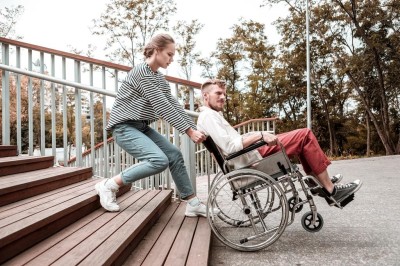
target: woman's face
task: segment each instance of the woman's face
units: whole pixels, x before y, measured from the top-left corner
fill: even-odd
[[[156,50],[156,57],[155,59],[158,65],[163,68],[165,69],[173,62],[173,58],[175,54],[175,44],[173,43],[169,43],[165,48],[160,50]]]

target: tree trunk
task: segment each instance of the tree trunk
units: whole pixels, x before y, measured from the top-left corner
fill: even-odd
[[[365,112],[366,124],[367,134],[367,138],[366,143],[367,141],[366,145],[367,144],[366,156],[369,157],[371,153],[370,146],[370,127],[369,118],[370,120],[368,113],[369,112]]]
[[[362,92],[356,81],[349,71],[346,71],[346,73],[352,82],[354,86],[355,89],[359,95],[364,105],[364,107],[370,117],[379,136],[385,149],[386,153],[386,155],[393,155],[394,151],[391,146],[388,138],[386,134],[382,130],[377,120],[371,110],[369,105],[366,100],[363,96]]]

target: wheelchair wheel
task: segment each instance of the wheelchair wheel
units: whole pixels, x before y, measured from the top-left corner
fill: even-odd
[[[296,202],[296,197],[292,197],[288,200],[289,210],[291,212],[293,212],[294,207],[297,203],[302,201],[301,197],[300,199],[299,197],[297,201]],[[303,205],[299,205],[299,207],[298,205],[294,211],[296,212],[294,213],[296,213],[300,212],[303,208]]]
[[[306,231],[311,232],[317,232],[322,229],[324,222],[324,221],[321,215],[318,212],[315,221],[315,223],[313,223],[313,213],[314,212],[310,211],[306,213],[305,213],[302,218],[301,221],[303,227]]]
[[[288,205],[286,197],[278,183],[265,173],[256,170],[248,169],[240,169],[232,172],[220,178],[211,189],[209,195],[207,203],[208,209],[208,213],[207,217],[210,225],[213,232],[223,243],[232,248],[243,251],[252,251],[261,249],[269,246],[277,240],[286,228],[288,217]],[[220,213],[213,213],[217,209]]]

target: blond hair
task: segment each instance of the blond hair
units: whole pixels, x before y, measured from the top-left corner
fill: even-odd
[[[171,43],[175,43],[174,39],[168,34],[159,34],[152,37],[152,38],[149,43],[145,45],[143,55],[144,53],[145,58],[147,58],[151,57],[155,50],[158,49],[164,49],[167,45]]]

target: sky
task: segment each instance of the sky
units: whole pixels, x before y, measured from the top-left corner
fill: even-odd
[[[93,24],[93,19],[97,19],[105,9],[106,5],[111,0],[70,0],[66,1],[56,0],[0,0],[0,8],[9,7],[24,6],[24,12],[18,21],[15,30],[17,35],[24,37],[21,41],[53,49],[70,52],[72,47],[86,51],[89,44],[94,44],[97,48],[96,59],[106,59],[104,50],[104,39],[92,36],[90,28]],[[228,38],[231,34],[231,27],[238,22],[239,18],[250,19],[265,24],[270,45],[278,43],[280,37],[272,23],[280,17],[284,17],[287,11],[287,7],[283,6],[267,7],[260,7],[262,0],[175,0],[177,7],[177,13],[172,19],[173,21],[198,19],[204,26],[197,38],[196,49],[204,56],[215,50],[216,44],[219,38]],[[166,74],[177,77],[182,77],[176,62],[168,68]],[[202,82],[199,69],[193,69],[192,81]],[[174,32],[169,32],[172,36]]]

